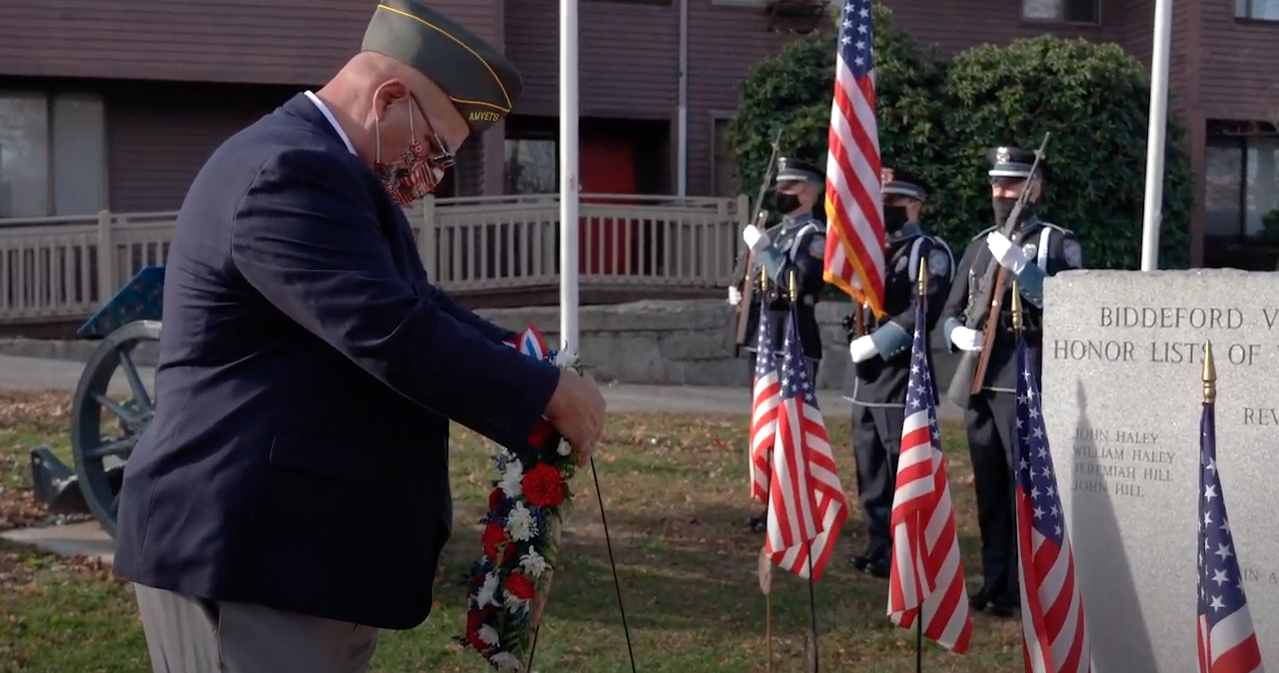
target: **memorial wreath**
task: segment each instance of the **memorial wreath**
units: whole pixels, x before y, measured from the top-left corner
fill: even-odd
[[[493,458],[493,466],[500,477],[494,480],[486,515],[481,519],[483,555],[472,568],[468,584],[466,633],[458,641],[480,653],[495,669],[520,671],[524,658],[532,647],[558,560],[558,548],[563,522],[573,501],[570,486],[577,465],[573,450],[543,417],[532,430],[526,450],[518,451],[503,447]],[[532,325],[507,344],[536,359],[549,361],[563,369],[582,370],[575,354],[566,346],[558,352],[548,350],[543,334]]]

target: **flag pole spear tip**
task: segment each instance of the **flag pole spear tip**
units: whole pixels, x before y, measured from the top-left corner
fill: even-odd
[[[1212,349],[1210,341],[1205,341],[1203,349],[1203,372],[1202,377],[1204,402],[1210,404],[1215,402],[1216,394],[1216,383],[1217,377]]]
[[[921,258],[918,271],[917,284],[918,295],[922,297],[926,295],[928,282],[927,275],[927,264],[926,260]]]
[[[796,275],[794,269],[790,269],[788,278],[789,284],[789,297],[792,304],[798,300],[798,297],[796,281]]]
[[[1011,311],[1011,315],[1013,327],[1016,332],[1020,333],[1023,327],[1022,303],[1020,297],[1018,285],[1014,279],[1011,288],[1012,294]]]

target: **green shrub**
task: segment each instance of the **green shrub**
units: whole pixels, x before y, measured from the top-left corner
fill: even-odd
[[[1046,154],[1049,170],[1040,209],[1044,218],[1075,231],[1085,243],[1085,265],[1095,268],[1135,268],[1139,267],[1149,93],[1149,83],[1140,62],[1113,45],[1043,36],[1002,45],[979,45],[943,62],[923,50],[893,23],[890,11],[876,5],[874,37],[881,155],[885,165],[910,167],[930,181],[934,191],[925,210],[925,224],[960,252],[971,237],[992,224],[985,154],[991,146],[1012,145],[1035,150],[1047,130],[1053,132]],[[781,153],[825,164],[835,56],[833,29],[825,29],[799,38],[756,66],[744,81],[738,113],[730,130],[744,189],[754,197],[775,128],[782,127]],[[1192,179],[1181,124],[1170,117],[1166,145],[1160,268],[1184,267],[1188,252],[1188,228],[1193,202]]]

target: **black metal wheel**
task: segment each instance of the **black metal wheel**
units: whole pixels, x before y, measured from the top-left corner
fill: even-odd
[[[161,323],[157,321],[136,321],[122,326],[106,336],[87,362],[76,390],[71,411],[71,443],[78,481],[89,509],[109,535],[115,537],[119,493],[125,464],[139,437],[155,415],[154,389],[144,378],[132,355],[140,344],[159,341]],[[123,376],[127,391],[111,390],[111,383],[118,370]]]

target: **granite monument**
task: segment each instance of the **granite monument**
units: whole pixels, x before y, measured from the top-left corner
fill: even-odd
[[[1096,673],[1198,673],[1196,645],[1199,421],[1202,401],[1203,345],[1212,342],[1217,372],[1217,445],[1219,473],[1245,589],[1263,656],[1279,663],[1279,539],[1275,526],[1279,510],[1279,288],[1279,274],[1221,270],[1139,272],[1090,270],[1062,274],[1046,282],[1042,386],[1045,418],[1087,619]]]

